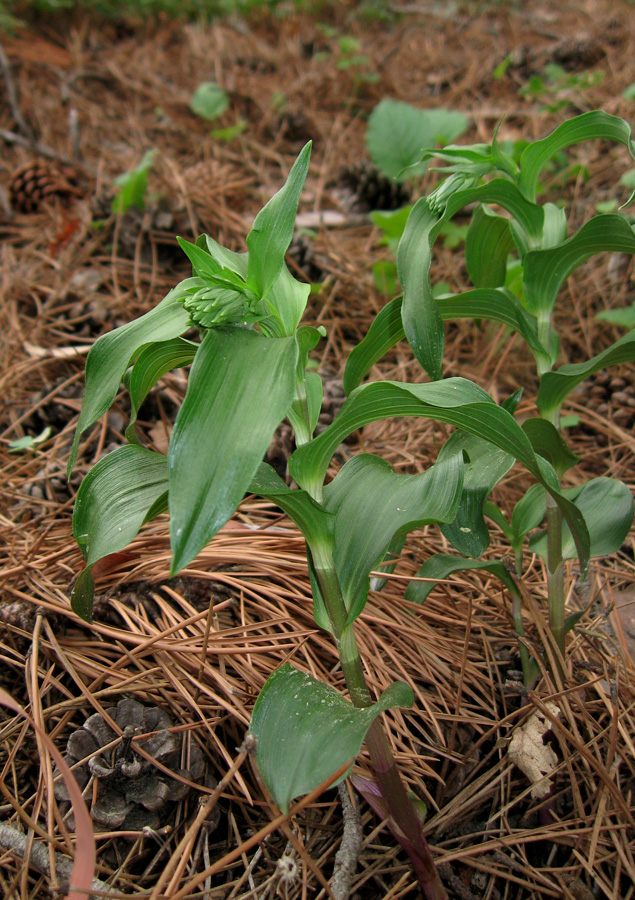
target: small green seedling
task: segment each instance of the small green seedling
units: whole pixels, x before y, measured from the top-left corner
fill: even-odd
[[[8,448],[10,453],[35,452],[39,446],[45,443],[50,437],[52,430],[50,426],[46,426],[38,436],[26,435],[9,442]]]
[[[536,416],[526,419],[515,440],[505,448],[485,407],[472,407],[482,426],[480,433],[472,426],[454,434],[440,451],[439,461],[462,449],[470,460],[466,468],[463,497],[455,521],[440,528],[462,557],[447,555],[431,557],[417,574],[437,580],[463,568],[481,568],[500,577],[513,596],[513,618],[522,638],[521,592],[513,577],[499,563],[478,560],[490,544],[486,517],[505,533],[516,558],[516,577],[522,577],[522,547],[530,535],[529,547],[546,561],[549,621],[556,647],[564,655],[566,634],[579,616],[565,617],[564,561],[577,556],[584,575],[591,557],[608,555],[619,549],[633,520],[633,498],[627,485],[603,476],[571,489],[561,488],[561,480],[578,461],[566,444],[561,431],[561,409],[570,393],[584,380],[605,367],[635,360],[635,330],[587,361],[558,367],[559,339],[554,327],[554,309],[563,281],[593,255],[607,251],[635,254],[635,232],[623,214],[593,215],[578,231],[570,235],[564,210],[551,203],[536,203],[538,178],[553,155],[584,140],[601,139],[622,143],[635,158],[635,148],[627,122],[602,112],[591,112],[567,121],[547,137],[526,146],[517,164],[494,139],[491,145],[453,146],[425,152],[424,158],[439,157],[449,175],[431,195],[420,199],[412,210],[398,248],[397,261],[403,293],[381,310],[365,339],[349,354],[344,383],[351,397],[372,365],[405,335],[420,363],[432,379],[441,379],[445,321],[457,318],[491,319],[504,324],[525,342],[534,358],[539,379]],[[429,276],[433,247],[446,223],[465,206],[474,206],[465,247],[465,261],[473,288],[457,294],[436,295]],[[537,482],[514,508],[510,521],[489,499],[490,492],[516,461],[525,464]],[[422,603],[433,584],[420,582],[409,587],[406,598]],[[521,652],[526,682],[531,684],[537,670],[521,640]],[[520,392],[502,404],[511,424]]]
[[[141,211],[145,211],[148,186],[148,176],[153,164],[157,151],[151,148],[144,156],[141,162],[134,169],[115,178],[113,184],[118,190],[112,204],[112,209],[115,214],[124,215],[131,207]]]
[[[227,109],[229,105],[229,98],[227,92],[215,82],[202,82],[196,89],[192,95],[190,102],[190,109],[198,116],[208,121],[213,121],[220,117]]]

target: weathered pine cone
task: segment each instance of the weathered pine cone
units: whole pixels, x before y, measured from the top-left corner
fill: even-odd
[[[82,791],[93,776],[97,781],[96,801],[91,804],[91,815],[96,825],[106,830],[138,831],[144,828],[158,829],[167,819],[176,802],[183,799],[189,792],[189,786],[165,773],[166,768],[190,781],[201,782],[204,771],[204,757],[195,742],[191,742],[189,770],[179,768],[181,739],[170,732],[171,721],[167,714],[156,707],[147,707],[133,699],[121,699],[108,713],[123,733],[120,737],[98,713],[91,715],[80,728],[70,734],[65,757]],[[71,800],[63,781],[59,776],[55,783],[55,796],[59,803],[66,804]],[[138,748],[164,768],[159,768],[139,753]],[[135,736],[148,733],[148,737],[134,740]],[[215,826],[218,822],[219,813],[216,807]],[[76,763],[85,760],[80,767]]]
[[[599,414],[613,421],[620,427],[628,430],[635,427],[635,385],[633,375],[633,370],[624,370],[621,374],[617,374],[613,371],[600,371],[591,376],[580,388],[585,404]]]
[[[82,192],[72,183],[74,176],[71,171],[53,164],[43,159],[34,159],[21,166],[12,174],[9,184],[9,197],[12,208],[18,213],[29,213],[36,212],[46,200],[55,197],[61,197],[66,198],[72,195],[79,196]]]
[[[375,210],[396,210],[408,204],[412,196],[411,191],[408,185],[396,182],[383,175],[371,164],[364,162],[359,162],[353,165],[342,168],[339,173],[338,184],[352,192],[354,196],[353,208],[359,212],[367,212]]]

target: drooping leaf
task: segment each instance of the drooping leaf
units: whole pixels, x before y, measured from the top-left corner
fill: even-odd
[[[496,405],[486,393],[476,385],[461,378],[450,378],[442,381],[419,385],[385,382],[362,385],[353,392],[332,425],[310,443],[298,448],[289,460],[290,472],[297,482],[314,496],[318,496],[332,455],[345,437],[365,424],[394,416],[422,416],[446,422],[469,433],[487,440],[525,465],[538,481],[545,485],[560,507],[575,537],[583,572],[588,564],[588,535],[583,519],[575,506],[560,493],[556,474],[548,462],[535,454],[527,437],[508,411]]]
[[[465,249],[465,259],[469,277],[476,288],[495,288],[505,285],[508,256],[514,245],[509,220],[495,214],[482,204],[474,211],[468,230]]]
[[[565,121],[544,139],[530,143],[523,152],[520,159],[520,171],[519,186],[524,195],[532,202],[535,198],[539,176],[545,165],[555,154],[568,147],[581,142],[594,139],[615,141],[626,146],[635,158],[635,145],[632,140],[630,127],[624,120],[600,111],[591,111]]]
[[[200,83],[192,95],[190,102],[190,107],[193,112],[200,117],[208,121],[213,121],[218,118],[225,112],[229,105],[229,97],[226,91],[213,81]]]
[[[454,517],[461,493],[463,467],[462,454],[456,453],[419,475],[399,475],[384,459],[368,454],[362,454],[347,461],[333,481],[324,488],[324,506],[334,517],[334,556],[338,578],[351,624],[361,613],[368,597],[370,572],[379,565],[393,539],[431,522],[448,522]]]
[[[512,576],[501,562],[489,560],[478,560],[439,553],[428,558],[416,573],[416,578],[429,579],[428,581],[412,581],[406,590],[405,597],[407,601],[419,604],[423,604],[432,590],[436,587],[436,583],[457,572],[472,570],[481,570],[489,572],[498,578],[514,595],[518,595],[518,589]]]
[[[614,479],[604,477],[590,480],[583,487],[562,491],[583,515],[590,537],[590,558],[612,555],[617,551],[625,540],[633,520],[634,507],[632,493],[626,485]],[[576,548],[567,524],[563,524],[562,555],[564,559],[576,558]],[[546,534],[530,540],[530,549],[546,560],[547,546]]]
[[[559,431],[550,422],[545,419],[534,417],[524,421],[522,427],[536,452],[549,461],[560,477],[581,460],[570,450]]]
[[[127,379],[127,386],[131,399],[131,413],[129,425],[126,429],[126,439],[131,442],[137,442],[134,427],[140,408],[149,392],[163,375],[174,369],[183,367],[192,363],[199,345],[179,337],[172,340],[148,344],[140,354],[133,366]]]
[[[389,350],[405,337],[401,313],[402,297],[398,296],[385,305],[373,320],[368,332],[359,344],[355,346],[348,356],[343,377],[343,387],[346,394],[350,394],[358,386],[374,364],[380,360]]]
[[[374,109],[369,117],[366,138],[367,149],[374,164],[384,175],[402,182],[425,172],[428,163],[421,161],[423,149],[436,145],[450,143],[466,131],[468,127],[468,120],[461,112],[438,109],[419,109],[407,103],[385,98]]]
[[[629,330],[635,328],[635,302],[627,307],[602,311],[596,315],[596,319],[607,322],[610,324]]]
[[[169,340],[179,336],[188,329],[190,319],[181,301],[190,287],[200,285],[200,279],[185,279],[176,287],[153,309],[143,316],[100,337],[89,352],[86,364],[86,386],[82,407],[71,451],[68,467],[69,477],[74,464],[81,434],[109,409],[115,399],[122,379],[131,362],[146,344]]]
[[[191,370],[186,397],[177,417],[169,447],[169,464],[172,559],[172,573],[178,572],[191,561],[235,511],[262,459],[277,425],[286,415],[293,400],[298,349],[295,337],[269,338],[253,330],[235,327],[211,329],[202,341]]]
[[[450,524],[441,524],[440,529],[448,541],[461,553],[471,557],[479,557],[489,546],[489,532],[484,520],[483,509],[485,501],[495,486],[514,464],[514,457],[480,437],[459,431],[454,433],[442,447],[438,459],[441,461],[458,453],[465,452],[468,458],[465,464],[463,489],[455,518]]]
[[[546,512],[546,492],[542,484],[534,484],[515,505],[512,515],[511,526],[514,541],[521,541],[532,530],[538,527],[544,519]]]
[[[303,149],[293,165],[285,184],[269,201],[256,217],[251,230],[246,240],[249,252],[247,276],[247,284],[261,297],[268,300],[271,305],[276,307],[276,295],[271,290],[280,276],[285,263],[285,256],[292,239],[295,220],[301,191],[308,172],[311,147],[309,142]],[[293,333],[303,312],[300,312],[296,322],[288,333]]]
[[[256,761],[264,781],[280,809],[287,814],[292,799],[315,789],[348,762],[353,762],[357,756],[369,727],[381,712],[397,706],[411,706],[413,702],[412,690],[403,683],[393,683],[381,696],[378,702],[369,707],[357,708],[331,687],[285,664],[270,676],[257,699],[251,718],[250,731],[257,738]]]
[[[562,243],[552,248],[532,251],[526,254],[523,261],[524,268],[525,306],[530,313],[538,317],[550,315],[563,281],[580,265],[595,254],[606,251],[621,252],[631,254],[635,254],[635,233],[625,218],[619,215],[602,215],[593,217],[580,228],[578,232]]]
[[[143,524],[167,509],[168,470],[165,456],[131,444],[117,449],[100,460],[83,479],[78,492],[73,513],[73,534],[86,560],[86,568],[76,582],[71,597],[72,608],[83,618],[90,620],[92,615],[93,578],[90,569],[99,560],[126,547],[137,534]]]
[[[538,408],[541,415],[545,416],[560,408],[567,396],[581,383],[594,373],[610,366],[635,360],[635,329],[624,336],[609,348],[584,363],[571,364],[563,365],[554,372],[547,372],[541,378],[537,401]]]

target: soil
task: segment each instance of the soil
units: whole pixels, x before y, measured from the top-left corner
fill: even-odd
[[[546,134],[567,117],[596,108],[634,121],[635,45],[632,4],[624,0],[334,4],[301,13],[292,4],[204,22],[98,18],[76,12],[27,15],[22,26],[1,35],[5,92],[0,93],[0,292],[2,509],[1,514],[0,685],[25,707],[41,731],[35,736],[14,713],[0,707],[0,892],[7,898],[42,898],[65,893],[60,859],[74,857],[74,839],[55,799],[53,766],[41,730],[65,753],[68,740],[95,712],[104,715],[125,697],[164,711],[183,749],[172,771],[188,772],[187,747],[205,758],[205,775],[162,811],[157,827],[97,830],[97,875],[113,897],[324,898],[342,838],[342,805],[335,789],[296,811],[283,826],[249,759],[239,754],[255,698],[270,672],[287,660],[345,691],[335,649],[314,624],[303,540],[288,520],[267,503],[251,498],[181,577],[170,580],[167,518],[158,518],[125,550],[99,564],[94,624],[87,626],[70,610],[69,590],[83,563],[70,531],[73,500],[82,477],[104,453],[123,443],[129,408],[124,391],[109,413],[85,434],[71,481],[64,474],[81,403],[85,354],[98,336],[148,311],[191,270],[175,239],[206,232],[231,249],[242,250],[254,215],[279,187],[304,142],[313,140],[312,167],[299,205],[302,222],[287,259],[298,276],[316,284],[304,321],[325,326],[327,337],[313,354],[328,390],[319,428],[327,427],[343,401],[341,377],[346,357],[388,299],[373,279],[373,264],[391,259],[351,173],[368,171],[366,119],[381,98],[392,97],[422,107],[461,110],[470,120],[464,142],[490,141],[497,124],[499,139],[530,140]],[[554,676],[548,662],[532,693],[524,691],[509,601],[495,581],[471,572],[435,589],[422,608],[403,601],[404,588],[425,557],[447,545],[431,526],[409,538],[393,578],[372,596],[356,630],[369,682],[378,693],[399,677],[413,686],[416,706],[385,717],[407,787],[427,804],[426,832],[451,900],[532,900],[543,898],[627,900],[634,895],[635,692],[633,594],[635,544],[632,535],[613,559],[593,561],[589,585],[578,585],[574,565],[568,573],[568,610],[584,613],[569,641],[564,673]],[[607,473],[635,486],[633,366],[625,365],[571,397],[565,412],[578,418],[567,437],[581,461],[568,483]],[[635,302],[635,269],[629,256],[596,257],[571,277],[558,302],[562,362],[581,361],[609,346],[623,333],[594,316]],[[448,324],[444,374],[471,377],[500,400],[523,386],[522,415],[530,414],[536,386],[529,357],[488,323]],[[593,142],[573,149],[547,174],[545,194],[566,203],[575,228],[606,201],[627,199],[617,179],[634,165],[625,148]],[[364,840],[350,895],[355,900],[413,898],[419,895],[411,867],[383,824],[358,796]],[[394,420],[369,426],[341,447],[335,465],[361,449],[381,454],[400,472],[422,472],[450,431],[426,420]],[[146,445],[163,453],[187,382],[182,369],[164,377],[141,409],[137,431]],[[543,717],[542,746],[555,760],[548,793],[540,798],[509,754],[510,738],[537,713]],[[540,560],[527,553],[523,580],[525,629],[531,646],[550,646],[545,627],[546,576]],[[117,177],[131,170],[155,147],[144,210],[112,213]],[[229,109],[213,124],[193,114],[188,102],[197,85],[215,80],[229,93]],[[459,290],[468,283],[461,249],[444,242],[435,255],[433,278]],[[403,343],[373,370],[378,378],[420,381],[423,376]],[[515,468],[497,489],[497,499],[508,512],[530,482]],[[280,428],[267,456],[282,476],[293,445],[289,427]],[[44,861],[30,850],[11,850],[6,835],[18,832],[50,849]],[[195,827],[197,809],[221,782],[217,811]],[[10,443],[26,436],[38,439],[31,449],[12,453]],[[415,199],[435,183],[431,171],[413,186]],[[502,535],[493,531],[491,556],[507,552]],[[565,73],[556,83],[544,79],[552,63]],[[354,771],[372,777],[363,751]],[[89,804],[97,799],[99,777],[85,791]],[[352,63],[345,50],[349,38],[358,42]]]

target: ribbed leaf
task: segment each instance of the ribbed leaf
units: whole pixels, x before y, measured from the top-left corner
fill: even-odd
[[[548,460],[560,477],[581,460],[569,448],[560,433],[551,422],[541,418],[531,418],[524,421],[522,427],[529,439],[536,453]]]
[[[509,413],[495,404],[488,395],[477,386],[460,378],[450,378],[439,382],[417,385],[386,382],[363,385],[353,392],[332,425],[310,443],[297,449],[289,460],[290,472],[297,482],[316,497],[319,493],[330,459],[342,440],[349,434],[368,423],[394,416],[422,416],[446,422],[477,436],[487,440],[525,465],[538,481],[545,485],[560,507],[576,538],[582,570],[586,569],[588,561],[588,535],[582,518],[574,506],[559,493],[557,476],[548,462],[535,454],[527,437]]]
[[[563,281],[581,264],[595,254],[606,251],[622,252],[631,254],[635,253],[635,233],[625,218],[619,215],[603,215],[593,217],[574,235],[559,245],[548,249],[532,251],[526,254],[523,261],[524,269],[525,305],[530,313],[538,317],[550,315]]]
[[[581,383],[594,373],[610,366],[635,360],[635,329],[619,340],[608,349],[583,363],[564,365],[554,372],[547,372],[542,376],[537,399],[537,404],[541,414],[545,416],[560,408],[567,396]]]
[[[369,707],[356,708],[333,688],[286,664],[273,673],[266,682],[255,704],[249,730],[257,738],[256,760],[260,774],[280,809],[286,814],[294,797],[313,791],[348,762],[352,763],[357,756],[369,727],[381,712],[399,706],[411,706],[414,702],[411,689],[402,683],[393,683],[381,696],[378,702]]]
[[[132,361],[145,344],[172,339],[186,331],[189,326],[189,316],[182,304],[181,299],[190,287],[201,284],[200,279],[185,279],[175,288],[152,310],[143,316],[100,337],[89,352],[86,364],[86,386],[82,407],[71,451],[68,467],[69,477],[74,464],[81,434],[109,409],[115,399],[124,374]]]
[[[607,556],[616,552],[625,540],[633,520],[634,507],[632,493],[626,485],[614,479],[602,477],[588,482],[580,488],[563,491],[583,515],[590,537],[590,558]],[[570,530],[566,524],[563,526],[562,553],[564,559],[576,558],[576,549]],[[547,548],[546,535],[541,535],[530,541],[530,549],[546,560]]]
[[[177,572],[191,561],[235,511],[259,465],[277,426],[287,413],[293,400],[298,349],[295,338],[268,338],[253,330],[235,327],[210,329],[200,346],[191,369],[186,397],[177,417],[169,447],[169,468],[172,559],[172,573]]]
[[[472,570],[484,570],[496,576],[514,595],[518,595],[518,589],[511,574],[507,570],[503,563],[489,560],[478,560],[444,554],[436,554],[427,560],[416,573],[417,578],[431,579],[427,581],[414,581],[410,583],[405,593],[405,599],[410,602],[423,604],[432,590],[436,587],[436,583],[457,572]]]
[[[521,335],[536,356],[545,355],[536,335],[536,320],[525,311],[510,291],[503,289],[491,289],[483,288],[452,295],[443,295],[435,299],[443,322],[460,318],[490,319],[507,325]],[[373,365],[377,362],[394,346],[405,337],[401,315],[402,297],[396,297],[382,308],[373,321],[367,334],[348,356],[344,376],[344,390],[348,394],[357,387]]]
[[[509,220],[494,214],[482,204],[475,210],[468,229],[465,247],[465,259],[469,277],[476,288],[496,288],[505,284],[508,256],[514,245]]]
[[[346,462],[336,477],[324,490],[324,507],[335,516],[334,535],[336,570],[349,616],[348,623],[352,623],[362,612],[368,596],[370,572],[379,565],[393,539],[431,522],[448,522],[454,517],[461,493],[463,469],[462,455],[458,453],[418,475],[399,475],[381,458],[367,454],[359,455]]]
[[[131,412],[130,421],[126,431],[126,439],[131,442],[137,442],[134,427],[140,408],[149,392],[163,375],[174,369],[183,367],[192,363],[199,345],[179,337],[172,340],[160,342],[147,345],[138,357],[126,379],[128,391],[131,398]]]
[[[483,515],[483,505],[494,487],[513,465],[515,461],[514,457],[480,437],[462,432],[456,432],[446,441],[439,454],[439,462],[462,451],[467,454],[468,460],[465,465],[463,490],[456,516],[450,524],[440,526],[445,537],[459,552],[471,557],[479,557],[489,546],[489,533]]]
[[[630,153],[635,159],[635,145],[631,139],[631,129],[625,121],[601,111],[591,111],[564,122],[545,138],[531,143],[526,147],[521,156],[519,186],[524,195],[531,201],[535,199],[538,180],[541,172],[548,161],[558,152],[570,146],[588,140],[598,139],[615,141],[628,147]]]
[[[308,172],[311,147],[309,142],[303,149],[294,164],[284,185],[257,215],[246,241],[249,252],[247,278],[247,283],[260,297],[268,299],[275,307],[275,296],[268,296],[283,269],[285,254],[292,240],[295,219],[301,191]]]
[[[77,581],[71,597],[73,609],[84,618],[90,620],[92,613],[92,595],[93,583],[90,567],[100,559],[121,550],[129,544],[144,523],[167,509],[168,470],[166,457],[135,445],[125,445],[107,455],[94,466],[81,483],[77,496],[73,514],[73,534],[85,558],[87,568]]]

